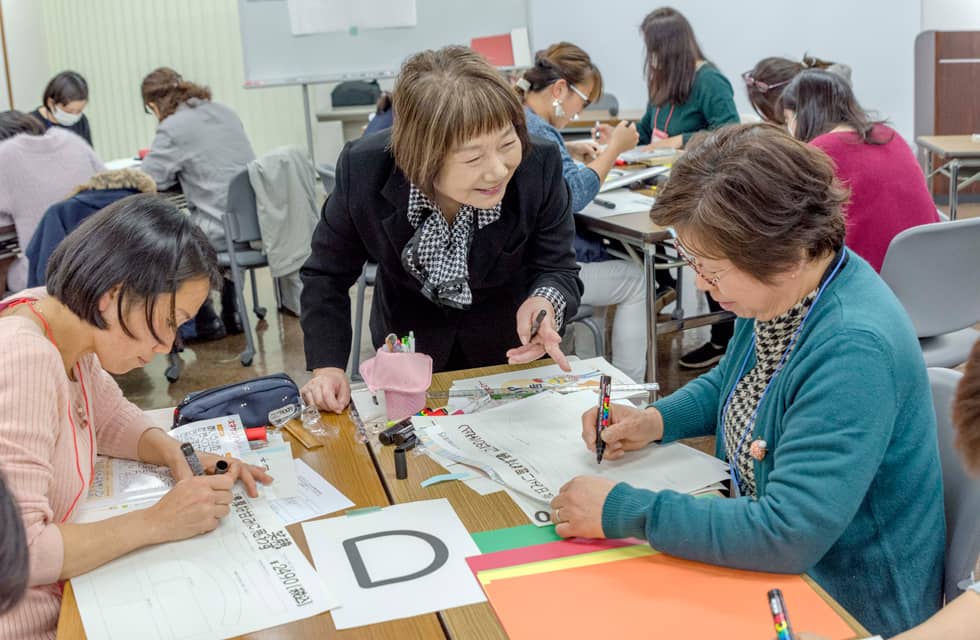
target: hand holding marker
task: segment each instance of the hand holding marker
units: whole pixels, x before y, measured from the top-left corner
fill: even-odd
[[[601,463],[604,454],[605,444],[601,436],[604,429],[609,426],[610,406],[611,378],[608,374],[600,376],[600,383],[598,405],[598,409],[596,417],[596,449],[597,463]]]
[[[534,338],[537,334],[543,321],[547,314],[547,310],[543,309],[542,308],[532,322],[530,335],[528,340],[529,344]]]

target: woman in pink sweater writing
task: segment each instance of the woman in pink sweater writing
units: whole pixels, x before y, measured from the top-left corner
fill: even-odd
[[[193,317],[215,283],[220,284],[215,253],[205,235],[170,203],[157,195],[141,194],[120,200],[92,216],[60,244],[48,261],[46,289],[25,290],[0,303],[0,467],[19,507],[27,535],[30,564],[27,596],[10,612],[0,617],[0,638],[54,638],[59,613],[63,582],[144,546],[187,538],[213,530],[228,512],[234,481],[241,479],[250,495],[256,495],[256,482],[272,482],[262,470],[233,460],[229,474],[194,477],[180,450],[178,442],[152,426],[140,410],[125,399],[112,377],[148,363],[156,354],[169,352],[178,325]],[[94,523],[77,524],[72,521],[88,492],[96,454],[139,460],[168,467],[178,483],[155,506]],[[200,454],[201,463],[211,471],[217,457]]]
[[[848,82],[840,74],[816,69],[801,71],[783,90],[780,101],[787,128],[796,138],[820,148],[834,161],[837,176],[850,190],[850,200],[845,211],[846,245],[880,271],[888,246],[895,235],[910,227],[939,221],[936,207],[928,191],[924,175],[909,146],[895,130],[880,122],[874,122],[858,103]]]

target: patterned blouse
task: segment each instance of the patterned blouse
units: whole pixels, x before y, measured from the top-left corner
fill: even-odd
[[[753,437],[745,432],[754,430],[754,416],[763,392],[776,371],[793,336],[816,297],[818,290],[814,290],[801,301],[783,314],[767,321],[755,321],[755,340],[756,362],[752,369],[737,382],[731,401],[724,416],[724,433],[727,459],[735,461],[741,495],[756,496],[756,486],[754,474],[754,459],[749,455]]]
[[[451,224],[446,221],[437,204],[418,189],[415,185],[411,185],[408,208],[408,219],[416,232],[403,249],[402,262],[409,273],[422,283],[422,293],[435,304],[466,310],[473,302],[468,280],[468,256],[475,230],[480,229],[499,220],[501,213],[500,203],[489,209],[481,209],[468,205],[462,206]],[[566,301],[560,291],[553,287],[539,287],[530,295],[543,297],[553,304],[555,311],[556,328],[560,329],[563,324]]]

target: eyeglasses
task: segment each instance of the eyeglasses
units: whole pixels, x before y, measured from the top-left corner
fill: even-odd
[[[675,249],[677,250],[678,255],[698,276],[712,287],[716,287],[719,283],[722,277],[734,267],[730,267],[713,273],[709,275],[702,268],[690,255],[690,252],[684,249],[682,244],[677,236],[675,231],[671,229],[671,234],[673,237]]]
[[[583,92],[572,84],[568,83],[569,89],[577,95],[584,102],[583,110],[588,108],[592,102]]]
[[[791,80],[788,80],[772,84],[767,83],[756,79],[752,76],[750,71],[747,71],[742,74],[742,78],[748,88],[754,88],[763,93],[765,93],[775,88],[788,84]]]

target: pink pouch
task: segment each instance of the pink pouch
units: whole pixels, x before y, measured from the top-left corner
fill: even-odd
[[[417,413],[425,407],[426,393],[431,383],[432,371],[432,360],[430,356],[415,352],[388,352],[383,347],[378,349],[376,357],[362,362],[358,370],[372,393],[384,389],[388,420],[399,420]]]

